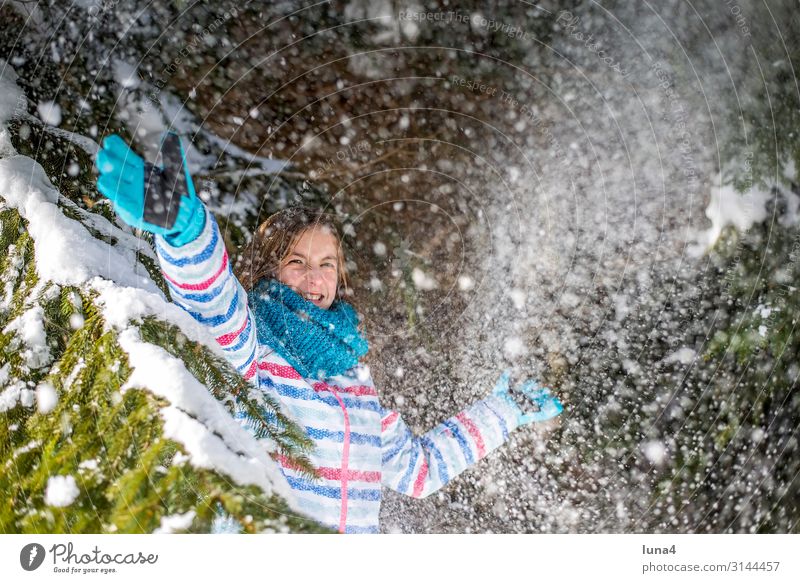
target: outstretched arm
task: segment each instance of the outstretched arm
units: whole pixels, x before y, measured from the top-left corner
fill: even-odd
[[[248,380],[255,379],[257,342],[252,315],[248,307],[246,293],[233,273],[225,246],[215,219],[201,203],[199,211],[203,214],[203,228],[196,238],[178,247],[167,237],[156,235],[156,252],[165,278],[168,283],[173,302],[185,310],[196,320],[207,327],[222,348],[229,362]]]
[[[561,404],[544,389],[532,389],[529,383],[519,388],[520,395],[512,395],[508,385],[508,373],[501,378],[491,395],[445,421],[422,436],[414,436],[398,412],[384,410],[382,420],[382,484],[403,494],[418,498],[423,498],[443,487],[452,479],[505,442],[511,431],[525,424],[554,417],[563,410]],[[525,406],[528,399],[531,407]]]
[[[402,493],[417,498],[423,498],[438,490],[463,471],[506,441],[510,432],[516,428],[518,415],[509,403],[497,396],[491,396],[476,403],[460,413],[450,418],[422,436],[414,436],[397,411],[386,411],[382,421],[382,481],[385,486]]]
[[[161,144],[163,167],[155,166],[143,160],[117,135],[107,136],[97,156],[96,164],[99,171],[98,190],[111,200],[118,215],[129,225],[155,234],[157,255],[175,303],[208,328],[222,348],[228,359],[248,380],[256,378],[256,336],[245,292],[233,274],[217,223],[196,195],[179,136],[167,132]]]

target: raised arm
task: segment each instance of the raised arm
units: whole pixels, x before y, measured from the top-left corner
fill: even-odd
[[[530,382],[516,389],[509,389],[508,374],[504,373],[496,387],[493,394],[443,422],[422,436],[414,436],[398,412],[384,410],[382,421],[382,484],[403,494],[418,498],[423,498],[440,489],[455,477],[505,442],[512,431],[522,425],[551,418],[559,414],[564,408],[546,389],[534,388]]]
[[[168,236],[156,235],[156,252],[165,278],[168,283],[173,302],[185,310],[196,320],[208,328],[225,353],[229,361],[247,380],[255,379],[257,342],[252,315],[248,307],[246,293],[234,274],[217,224],[213,216],[201,203],[199,209],[203,216],[203,227],[196,238],[177,247]]]
[[[113,135],[105,139],[96,161],[99,170],[98,191],[111,200],[118,215],[129,225],[155,233],[157,254],[174,302],[207,327],[220,345],[231,363],[246,379],[255,381],[257,340],[245,292],[233,274],[226,250],[216,222],[196,195],[178,135],[167,133],[161,145],[163,168],[144,162],[119,136]]]

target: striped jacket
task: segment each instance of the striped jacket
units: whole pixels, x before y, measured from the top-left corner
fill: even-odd
[[[413,435],[398,412],[381,407],[368,367],[362,363],[343,374],[327,378],[323,381],[303,377],[270,347],[259,345],[246,293],[234,275],[216,222],[206,210],[205,227],[197,239],[181,247],[173,247],[161,236],[156,236],[156,250],[174,302],[210,330],[233,365],[255,386],[276,398],[289,416],[303,427],[316,446],[309,459],[318,470],[316,480],[304,479],[285,458],[278,461],[299,505],[310,517],[335,530],[350,533],[378,533],[381,485],[419,499],[431,494],[504,442],[510,432],[518,426],[517,411],[503,397],[491,396],[479,401],[421,436]]]

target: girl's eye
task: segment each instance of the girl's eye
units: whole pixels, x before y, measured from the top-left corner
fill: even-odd
[[[287,265],[291,265],[294,264],[299,265],[303,265],[303,261],[300,259],[295,258],[287,261]],[[321,264],[322,267],[327,268],[334,268],[337,266],[333,263],[327,262],[323,264]]]

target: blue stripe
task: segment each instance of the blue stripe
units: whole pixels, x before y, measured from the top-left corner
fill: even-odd
[[[409,465],[405,474],[401,480],[398,486],[398,491],[404,493],[405,493],[416,463],[417,459],[419,456],[419,448],[413,448]]]
[[[449,482],[449,476],[446,464],[441,452],[435,445],[431,439],[427,437],[422,437],[420,440],[421,444],[433,454],[438,463],[438,469],[440,481],[442,486]]]
[[[188,265],[195,265],[200,264],[208,260],[212,255],[218,242],[218,237],[217,228],[212,228],[212,237],[209,243],[199,254],[190,257],[178,258],[169,255],[161,245],[156,242],[156,246],[159,256],[168,263],[177,267],[182,267]]]
[[[174,293],[183,299],[204,303],[208,302],[220,295],[225,287],[225,283],[217,286],[210,292],[200,294],[186,293],[180,288],[168,280],[166,280],[170,290],[174,290]]]
[[[304,491],[309,491],[324,497],[336,499],[341,499],[341,488],[316,485],[307,481],[294,478],[287,475],[286,480],[293,489]],[[348,488],[347,493],[348,499],[359,500],[366,500],[375,501],[380,500],[380,487],[376,489],[354,489]]]
[[[341,510],[341,501],[327,498],[313,496],[313,494],[307,492],[303,493],[296,491],[293,493],[296,501],[303,511],[312,516],[318,517],[333,516],[336,520],[337,528]],[[377,524],[380,506],[380,502],[370,501],[359,501],[358,503],[348,504],[348,521],[359,522],[365,522]],[[281,470],[285,473],[287,469],[281,467]]]
[[[344,442],[344,431],[334,431],[308,426],[304,426],[308,436],[314,439],[330,439],[337,442]],[[380,436],[371,435],[362,433],[350,432],[350,439],[351,443],[360,444],[366,444],[381,447],[381,440]]]
[[[257,345],[254,346],[250,356],[243,365],[236,367],[238,371],[242,374],[246,373],[255,358]],[[258,375],[256,373],[252,378],[258,379]]]
[[[468,442],[455,423],[448,421],[444,421],[443,425],[451,431],[459,444],[468,464],[473,464],[473,456]]]
[[[357,526],[345,525],[345,534],[376,534],[380,532],[379,527],[377,526]],[[323,525],[335,531],[338,531],[339,527],[338,523],[333,523],[329,522],[329,523]]]
[[[251,320],[249,317],[245,328],[240,335],[238,340],[236,344],[227,347],[223,347],[223,351],[234,352],[242,348],[249,339],[251,331]]]
[[[280,399],[291,413],[297,418],[308,424],[315,424],[319,426],[326,426],[330,424],[331,412],[327,405],[318,402],[295,399],[285,399],[276,394],[275,397]],[[374,413],[362,411],[358,412],[349,410],[351,428],[355,431],[364,433],[377,434],[376,426],[379,426],[380,420]],[[263,374],[262,381],[268,383],[268,371],[258,369]]]
[[[317,399],[329,405],[340,408],[339,401],[332,395],[316,392],[311,389],[303,387],[296,387],[279,383],[275,383],[276,390],[280,395],[291,398],[308,401]],[[380,406],[375,400],[370,401],[341,397],[343,402],[347,408],[372,410],[370,411],[380,411]]]
[[[405,446],[411,436],[410,430],[406,427],[403,428],[405,429],[402,440],[396,443],[394,447],[390,450],[386,452],[382,455],[382,463],[387,463],[389,459],[398,454]]]
[[[282,383],[274,382],[274,386],[277,393],[283,396],[295,399],[306,400],[313,400],[319,396],[317,393],[310,389],[303,387],[296,387]]]
[[[346,398],[339,395],[346,408],[367,410],[375,412],[379,412],[381,408],[378,402],[374,400],[366,400],[355,398]],[[338,406],[339,404],[335,397],[323,397],[323,400],[328,403],[333,404]]]
[[[506,424],[502,416],[489,405],[484,402],[482,404],[496,417],[500,425],[504,441],[507,440],[509,435]]]
[[[380,532],[379,527],[375,526],[368,526],[364,527],[360,526],[345,526],[345,534],[372,534]]]
[[[235,414],[235,418],[246,428],[254,430],[262,426],[262,421],[251,417],[245,410],[240,410]],[[274,412],[267,410],[262,410],[261,413],[264,419],[264,423],[275,427],[279,426],[277,417]]]
[[[306,422],[311,423],[316,421],[325,424],[330,422],[330,411],[317,409],[312,406],[300,406],[308,402],[303,401],[282,399],[279,395],[275,395],[276,398],[280,399],[285,406],[295,418],[300,419]],[[266,377],[262,377],[262,383],[268,380]],[[259,369],[259,372],[267,372]]]
[[[313,464],[317,466],[340,467],[342,462],[342,457],[341,444],[331,441],[319,440],[314,441],[315,448],[309,456]],[[377,456],[378,449],[367,446],[360,446],[351,448],[350,455],[349,467],[365,471],[381,471],[382,467],[379,454]]]
[[[229,301],[226,296],[238,295],[238,290],[223,284],[223,293],[207,302],[201,302],[197,305],[191,302],[184,302],[182,295],[176,294],[176,297],[174,301],[180,305],[187,305],[187,311],[193,308],[201,309],[205,313],[213,313],[218,312],[224,308],[225,302]]]
[[[218,315],[206,318],[199,312],[188,311],[193,318],[202,324],[206,324],[213,327],[221,325],[228,322],[234,315],[238,306],[238,293],[234,295],[234,296],[229,307],[225,314]]]

